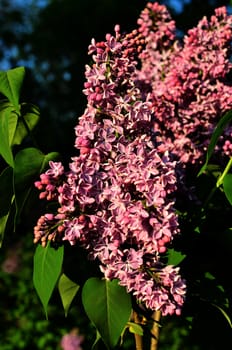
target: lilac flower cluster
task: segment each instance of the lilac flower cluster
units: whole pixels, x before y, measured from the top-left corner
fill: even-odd
[[[232,88],[229,77],[232,66],[230,59],[231,55],[232,16],[227,14],[225,7],[218,8],[209,20],[204,17],[195,28],[191,29],[184,37],[182,42],[176,39],[175,32],[175,25],[165,6],[150,2],[142,12],[138,22],[139,27],[138,31],[145,39],[145,48],[140,55],[142,69],[136,72],[137,83],[148,88],[142,90],[148,92],[157,118],[156,127],[160,129],[162,137],[165,141],[161,146],[174,152],[183,163],[194,163],[202,160],[210,140],[211,135],[223,113],[232,108]],[[232,129],[228,127],[224,136],[221,141],[221,149],[230,157],[232,148],[231,141]],[[147,96],[143,91],[143,96]]]
[[[71,245],[79,244],[88,251],[90,259],[97,259],[100,263],[100,268],[106,279],[118,279],[120,284],[133,294],[137,300],[151,310],[161,310],[162,314],[179,314],[184,301],[186,286],[179,273],[179,268],[162,264],[161,254],[165,252],[168,245],[179,231],[177,216],[174,208],[176,185],[176,163],[168,152],[158,152],[157,147],[157,135],[154,129],[155,119],[153,112],[153,105],[149,100],[149,93],[146,99],[141,100],[142,93],[133,77],[136,73],[137,57],[143,51],[144,39],[137,30],[127,35],[121,35],[119,26],[115,26],[115,36],[107,34],[104,42],[97,43],[93,39],[89,48],[94,63],[86,68],[86,80],[84,91],[88,100],[88,104],[75,129],[76,136],[75,145],[78,151],[78,156],[73,157],[69,165],[69,171],[65,172],[61,162],[50,162],[50,169],[34,184],[41,192],[41,198],[57,201],[58,207],[57,213],[47,213],[39,219],[34,230],[34,242],[45,246],[48,240],[57,242],[68,241]]]

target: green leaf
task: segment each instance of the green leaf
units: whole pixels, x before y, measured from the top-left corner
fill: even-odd
[[[132,333],[137,334],[141,336],[143,336],[143,332],[144,334],[142,326],[133,322],[128,322],[127,324],[129,328],[129,331]]]
[[[121,334],[129,319],[131,312],[131,301],[130,296],[123,287],[119,285],[117,280],[110,281],[93,277],[87,280],[82,291],[82,300],[84,308],[89,318],[96,327],[108,349],[110,349],[116,346]]]
[[[19,67],[6,71],[0,71],[0,91],[4,96],[8,98],[10,102],[14,105],[16,111],[19,111],[19,100],[22,83],[24,79],[25,74],[25,70],[24,67]]]
[[[38,178],[40,173],[47,167],[50,160],[55,160],[59,154],[55,152],[52,152],[46,155],[45,155],[39,150],[35,148],[26,148],[17,153],[15,158],[14,177],[15,196],[16,204],[16,213],[15,222],[16,222],[29,196],[31,191],[34,186],[34,181]]]
[[[96,331],[96,337],[94,342],[91,348],[91,350],[99,349],[98,348],[98,344],[101,339],[101,336],[97,330]]]
[[[18,117],[14,110],[13,106],[9,106],[5,108],[0,108],[0,153],[8,165],[14,167],[14,161],[11,147],[11,143],[16,129]]]
[[[168,249],[167,254],[168,259],[167,264],[169,265],[173,265],[175,266],[179,264],[183,261],[186,256],[186,255],[181,253],[181,252],[176,251],[173,249]]]
[[[232,328],[232,324],[231,320],[229,316],[225,311],[224,309],[215,304],[211,304],[215,307],[220,311],[227,321],[230,327],[231,328]]]
[[[13,186],[13,169],[10,167],[8,167],[1,173],[0,178],[0,246],[1,246],[3,239],[4,234],[10,211],[11,206],[14,199]]]
[[[223,187],[225,195],[231,205],[232,205],[232,174],[226,174],[226,175],[223,180]]]
[[[48,304],[59,277],[61,271],[63,260],[64,247],[62,246],[57,249],[52,248],[49,243],[45,248],[40,245],[37,246],[34,257],[33,282],[35,288],[44,308],[46,316],[48,315],[47,310]]]
[[[50,160],[54,160],[60,155],[56,152],[52,152],[46,155],[36,148],[26,148],[17,153],[15,160],[15,167],[14,171],[15,181],[15,185],[19,184],[21,185],[29,181],[42,172],[47,167]]]
[[[230,111],[229,111],[221,118],[214,131],[211,137],[206,156],[206,160],[204,164],[200,170],[198,174],[199,177],[206,169],[209,161],[212,155],[217,142],[223,131],[227,125],[232,119],[232,110]]]
[[[35,127],[39,120],[40,114],[40,112],[38,107],[31,104],[28,104],[24,103],[22,104],[21,105],[21,114],[18,118],[18,120],[17,127],[15,132],[14,137],[11,143],[13,145],[17,145],[21,144],[22,141],[34,127]]]
[[[63,273],[60,277],[58,284],[58,288],[61,298],[65,313],[65,316],[67,316],[70,306],[72,302],[80,287],[80,286],[71,280],[64,274]]]

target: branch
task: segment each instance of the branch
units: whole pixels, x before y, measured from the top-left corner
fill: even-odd
[[[143,338],[142,336],[138,334],[134,334],[136,349],[137,350],[143,350]],[[141,324],[141,321],[138,314],[134,311],[133,312],[133,318],[135,323],[137,324]]]
[[[158,310],[154,312],[152,317],[153,321],[153,325],[151,331],[151,339],[150,350],[156,350],[158,349],[158,345],[159,335],[160,327],[159,323],[161,318],[161,312],[162,311]]]

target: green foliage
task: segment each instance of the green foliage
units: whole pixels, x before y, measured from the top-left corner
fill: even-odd
[[[172,248],[170,248],[169,250],[168,248],[167,255],[167,264],[170,265],[174,265],[174,266],[178,265],[183,261],[186,256],[187,255],[180,253],[182,252],[176,251]]]
[[[7,97],[9,101],[13,106],[15,108],[16,112],[19,112],[20,107],[19,106],[19,101],[22,84],[25,75],[25,71],[24,67],[17,67],[17,68],[6,71],[0,71],[0,91],[3,95]]]
[[[0,316],[1,338],[1,350],[29,350],[33,349],[38,350],[61,350],[59,345],[62,336],[75,327],[79,328],[81,334],[88,332],[90,337],[94,337],[93,331],[88,325],[87,320],[77,307],[70,309],[68,317],[64,317],[58,294],[54,292],[49,304],[49,319],[46,321],[41,303],[35,292],[32,278],[33,270],[32,264],[34,252],[34,245],[31,239],[31,232],[23,232],[23,234],[17,242],[11,242],[10,248],[5,246],[1,249],[0,260]],[[10,270],[11,260],[17,258],[16,270]],[[86,346],[82,349],[87,350],[91,349],[91,343],[86,335]]]
[[[15,200],[16,208],[15,223],[16,223],[32,190],[32,186],[34,182],[39,176],[40,173],[47,167],[50,160],[55,160],[59,156],[57,152],[52,152],[46,155],[44,155],[40,150],[30,147],[32,148],[25,148],[18,152],[15,157],[14,176],[14,184]]]
[[[17,124],[17,115],[14,110],[13,106],[4,103],[0,105],[0,153],[1,155],[8,164],[12,167],[14,167],[14,161],[12,152],[11,143],[13,139]]]
[[[130,295],[127,294],[125,289],[119,285],[117,280],[110,281],[96,278],[91,278],[86,281],[82,291],[82,301],[86,312],[90,320],[92,321],[104,342],[108,349],[114,348],[118,342],[121,334],[129,319],[131,312],[131,306]]]
[[[39,174],[47,167],[49,161],[58,157],[58,152],[52,152],[45,155],[38,149],[34,147],[23,147],[23,143],[26,139],[28,145],[29,139],[33,144],[34,140],[32,132],[39,120],[40,114],[38,107],[24,102],[20,103],[20,94],[25,74],[24,66],[6,71],[0,71],[0,93],[9,100],[3,98],[0,102],[0,154],[7,165],[2,169],[1,178],[0,191],[2,200],[0,204],[0,243],[1,243],[9,222],[13,214],[14,227],[10,229],[15,230],[18,221],[32,191],[34,181],[38,178]]]
[[[226,196],[226,197],[231,205],[232,205],[232,174],[226,174],[226,175],[223,180],[223,186],[224,192]]]
[[[0,204],[0,244],[2,243],[5,230],[7,222],[9,216],[12,203],[14,199],[13,188],[13,169],[10,167],[8,167],[4,169],[0,175],[0,199],[1,197]]]
[[[128,322],[127,325],[129,329],[130,332],[136,334],[141,335],[139,336],[143,336],[144,332],[142,327],[140,325],[133,322]]]
[[[225,115],[221,118],[216,127],[211,137],[210,143],[207,150],[205,163],[204,164],[200,170],[198,174],[198,176],[202,174],[206,169],[210,159],[214,151],[214,150],[219,138],[223,132],[225,128],[232,119],[232,111],[228,111],[230,112],[225,113]]]
[[[21,143],[24,139],[34,128],[37,124],[39,120],[40,115],[40,111],[38,107],[32,104],[26,103],[21,103],[20,108],[20,114],[18,117],[17,123],[17,127],[14,133],[14,136],[12,140],[11,145],[20,145]]]
[[[64,274],[63,273],[60,277],[58,284],[58,287],[62,302],[65,314],[66,318],[71,305],[71,304],[78,291],[80,287],[80,286],[71,280]]]
[[[13,145],[19,145],[23,140],[31,131],[35,127],[38,122],[39,118],[39,110],[34,106],[25,104],[19,105],[20,111],[17,111],[14,106],[10,103],[4,100],[0,103],[0,154],[8,164],[12,167],[14,167],[13,150]]]
[[[62,246],[56,249],[55,249],[48,244],[45,248],[39,245],[37,246],[34,259],[33,282],[38,295],[43,305],[46,316],[48,318],[48,309],[47,311],[48,304],[53,292],[61,272],[62,265],[63,259],[64,247]]]

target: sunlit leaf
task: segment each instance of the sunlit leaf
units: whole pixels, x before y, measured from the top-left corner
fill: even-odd
[[[13,184],[13,170],[11,167],[7,167],[1,174],[0,177],[0,246],[1,246],[6,226],[10,211],[11,206],[14,199]]]
[[[96,331],[96,337],[94,342],[91,348],[91,350],[93,350],[97,349],[98,350],[99,349],[98,344],[101,339],[101,336],[97,330]]]
[[[232,324],[231,320],[229,316],[224,309],[215,304],[211,304],[218,309],[222,314],[225,318],[231,328],[232,328]]]
[[[96,327],[106,346],[110,349],[116,346],[121,334],[129,319],[131,312],[131,301],[130,296],[123,287],[119,285],[117,280],[110,281],[97,278],[91,278],[85,282],[82,292],[82,299],[84,308],[89,318]]]
[[[9,166],[14,167],[14,162],[11,145],[11,142],[13,138],[16,129],[18,117],[11,105],[8,107],[0,109],[0,154],[4,159]]]
[[[168,259],[167,264],[169,265],[173,265],[175,266],[179,264],[183,261],[186,256],[186,255],[181,253],[181,252],[176,251],[173,249],[168,249],[167,254]]]
[[[144,334],[142,326],[133,322],[128,322],[127,324],[129,328],[129,331],[132,333],[137,334],[141,336],[143,336],[143,332]]]
[[[18,119],[17,127],[15,132],[14,137],[11,143],[13,145],[19,145],[22,141],[38,123],[40,115],[40,112],[38,107],[31,104],[27,104],[23,103],[22,105],[21,103],[21,113]]]
[[[8,98],[10,102],[14,105],[16,111],[19,111],[19,101],[21,88],[24,78],[25,74],[25,70],[24,67],[19,67],[5,71],[0,71],[0,91],[4,96]]]
[[[226,175],[223,180],[223,187],[225,195],[231,205],[232,205],[232,174],[226,174]]]
[[[228,111],[220,120],[217,125],[211,137],[207,152],[206,156],[206,160],[199,172],[198,175],[199,176],[206,170],[208,163],[214,151],[216,145],[219,138],[222,134],[225,128],[232,119],[232,111]]]
[[[72,302],[80,287],[80,286],[71,280],[64,274],[63,273],[60,277],[58,284],[58,288],[62,302],[64,308],[65,314],[65,316],[67,316],[70,306]]]
[[[45,248],[40,245],[37,246],[34,257],[33,282],[35,288],[44,308],[46,316],[48,315],[47,310],[48,304],[61,272],[62,265],[63,259],[64,247],[62,246],[57,249],[55,249],[48,244]]]

